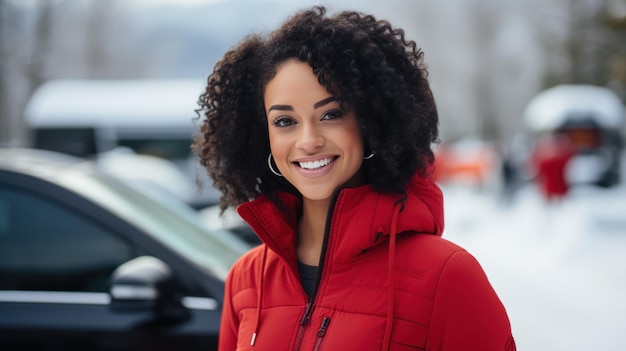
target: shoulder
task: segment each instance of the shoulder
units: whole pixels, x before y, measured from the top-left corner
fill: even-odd
[[[432,349],[439,349],[440,345],[446,344],[451,349],[465,349],[467,345],[474,344],[476,349],[487,350],[498,350],[505,349],[505,345],[515,345],[511,335],[510,322],[505,308],[480,264],[472,254],[447,240],[440,238],[440,243],[432,245],[440,252],[437,274],[433,275],[433,306],[430,326],[429,338]]]
[[[256,266],[259,265],[262,258],[263,253],[265,249],[265,244],[261,244],[252,248],[236,260],[231,269],[231,275],[240,271],[246,271],[252,269]]]
[[[411,243],[408,249],[414,251],[422,266],[427,266],[431,272],[436,294],[441,298],[447,297],[456,299],[460,301],[472,296],[474,301],[491,300],[499,305],[499,301],[483,268],[474,255],[459,245],[438,236],[418,234],[413,236],[407,241]]]
[[[442,279],[450,279],[458,281],[460,275],[467,279],[486,280],[485,274],[481,266],[474,256],[464,248],[450,241],[439,236],[426,234],[413,234],[399,240],[397,249],[407,261],[425,268],[430,272],[435,275],[440,284]]]
[[[437,235],[418,233],[405,235],[406,238],[400,239],[401,240],[399,244],[406,250],[412,252],[417,256],[422,256],[431,261],[435,261],[444,263],[451,257],[456,254],[469,254],[464,248],[452,242]]]
[[[265,244],[260,244],[247,252],[238,259],[232,266],[228,275],[227,279],[234,290],[240,290],[255,284],[254,283],[254,279],[258,275],[254,273],[257,272],[261,263],[263,253],[265,248]]]

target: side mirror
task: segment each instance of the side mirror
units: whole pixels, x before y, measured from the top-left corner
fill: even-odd
[[[182,305],[180,296],[176,290],[175,276],[169,266],[157,258],[150,256],[140,256],[119,266],[112,274],[109,289],[111,300],[110,307],[114,312],[133,313],[150,312],[158,321],[177,322],[188,319],[191,313]]]

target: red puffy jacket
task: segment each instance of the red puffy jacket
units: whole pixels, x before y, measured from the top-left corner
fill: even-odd
[[[467,251],[440,237],[443,229],[443,208],[441,191],[434,183],[415,176],[407,190],[408,196],[402,204],[399,195],[387,195],[374,192],[369,185],[340,190],[332,203],[314,297],[309,299],[300,282],[295,249],[299,201],[291,195],[281,194],[281,200],[290,213],[281,212],[273,203],[263,196],[238,208],[238,212],[252,227],[264,242],[238,260],[227,278],[219,346],[219,350],[340,350],[431,350],[462,351],[515,350],[507,314],[479,264]]]

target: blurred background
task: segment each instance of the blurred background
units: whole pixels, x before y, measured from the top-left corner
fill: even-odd
[[[444,191],[447,211],[445,237],[465,247],[478,257],[508,310],[519,350],[623,350],[626,339],[626,303],[621,300],[626,294],[626,157],[623,150],[626,91],[626,0],[525,0],[379,1],[195,0],[0,0],[0,147],[37,147],[90,158],[97,154],[102,168],[121,177],[135,177],[171,192],[207,216],[215,216],[214,205],[219,195],[208,185],[197,191],[195,179],[205,177],[187,148],[194,129],[195,103],[205,80],[222,54],[248,33],[270,30],[295,10],[322,3],[332,11],[354,9],[370,12],[400,28],[423,49],[440,115],[441,143],[435,148],[438,158],[437,178]]]

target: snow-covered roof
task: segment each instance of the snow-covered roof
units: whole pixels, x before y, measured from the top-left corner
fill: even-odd
[[[29,125],[35,127],[47,126],[118,127],[167,126],[189,128],[193,127],[193,120],[196,116],[195,109],[199,107],[196,103],[206,84],[203,80],[176,79],[172,80],[151,80],[53,80],[45,83],[35,91],[27,105],[25,115]]]
[[[591,116],[602,126],[608,128],[621,128],[625,115],[625,107],[617,95],[611,89],[589,85],[559,85],[541,92],[534,96],[527,105],[523,115],[525,125],[532,130],[540,131],[558,128],[567,118],[575,118]]]

